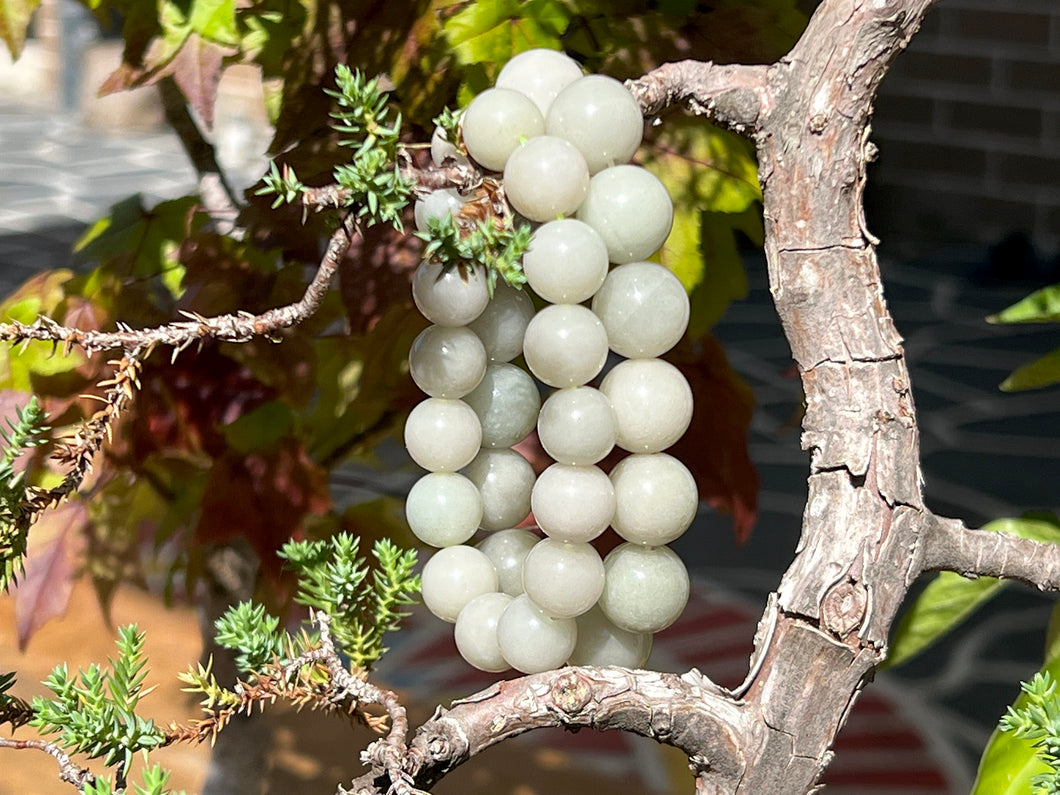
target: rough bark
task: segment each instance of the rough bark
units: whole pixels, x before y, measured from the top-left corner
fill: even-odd
[[[862,202],[867,163],[876,155],[869,138],[873,95],[892,61],[906,45],[934,0],[824,0],[794,50],[773,66],[718,65],[691,61],[665,65],[629,85],[649,116],[674,103],[752,137],[757,145],[763,191],[770,289],[805,388],[807,405],[802,442],[810,457],[809,492],[797,554],[761,618],[747,681],[733,693],[718,687],[694,671],[682,677],[607,669],[565,669],[502,683],[438,712],[412,739],[406,769],[419,786],[427,786],[474,754],[506,738],[545,725],[635,731],[684,749],[696,774],[699,793],[800,793],[813,790],[832,757],[831,747],[860,692],[886,654],[888,631],[910,585],[921,572],[944,569],[968,575],[1012,577],[1045,589],[1060,589],[1060,548],[967,528],[958,521],[938,518],[925,509],[921,496],[917,423],[901,340],[884,301],[874,239],[866,226]]]

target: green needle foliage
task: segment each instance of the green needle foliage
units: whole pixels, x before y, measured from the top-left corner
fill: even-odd
[[[372,550],[373,564],[360,554],[360,538],[343,532],[325,540],[287,542],[279,553],[298,577],[297,602],[327,614],[331,620],[330,629],[336,645],[349,659],[354,670],[366,671],[387,651],[382,641],[387,632],[397,629],[420,588],[420,577],[414,573],[416,550],[403,550],[388,539],[377,541]],[[286,665],[313,641],[309,635],[294,636],[281,630],[279,619],[267,613],[262,605],[244,601],[228,609],[215,623],[217,644],[235,652],[237,665],[241,671],[252,674],[274,664]],[[201,692],[210,705],[225,703],[226,691],[217,687],[209,669],[199,669],[181,676],[190,691]]]
[[[285,203],[293,203],[299,201],[306,188],[296,175],[293,169],[286,165],[280,170],[274,160],[270,165],[270,170],[263,178],[265,185],[255,193],[259,195],[277,195],[272,205],[273,210]]]
[[[1027,702],[1018,708],[1009,707],[1007,713],[1000,721],[999,728],[1004,732],[1012,732],[1014,736],[1029,740],[1038,751],[1037,756],[1050,768],[1049,772],[1038,775],[1031,779],[1034,795],[1060,795],[1060,697],[1058,693],[1058,684],[1047,671],[1037,673],[1030,682],[1021,683],[1021,688],[1027,696]]]
[[[299,603],[326,613],[332,618],[331,630],[337,644],[348,657],[355,669],[366,670],[387,651],[382,642],[386,633],[397,628],[401,620],[410,614],[401,608],[414,603],[414,596],[420,589],[420,578],[414,572],[416,554],[414,550],[402,550],[387,539],[376,541],[372,551],[376,566],[371,566],[359,552],[359,538],[340,532],[328,540],[292,542],[285,544],[280,554],[298,575],[299,589],[296,599]]]
[[[333,127],[341,136],[340,145],[354,149],[351,162],[336,167],[332,175],[340,190],[336,194],[342,207],[357,207],[357,217],[365,219],[367,227],[382,222],[391,224],[398,230],[402,229],[401,214],[412,194],[413,182],[400,174],[400,147],[401,113],[392,118],[387,96],[376,79],[368,79],[359,71],[340,64],[335,71],[337,90],[326,90],[327,94],[337,100],[337,109],[332,112]],[[292,169],[285,165],[282,171],[273,163],[264,180],[265,185],[257,191],[257,195],[276,195],[273,207],[301,200],[306,188]]]
[[[171,773],[157,765],[142,770],[141,783],[133,783],[132,792],[136,795],[168,795],[174,791],[165,788]],[[93,781],[86,783],[82,791],[86,795],[118,795],[123,792],[127,795],[130,791],[128,788],[120,788],[116,789],[109,779],[98,778]]]
[[[513,287],[520,287],[527,282],[522,271],[521,258],[529,246],[532,236],[532,231],[529,225],[499,227],[490,221],[482,221],[469,233],[463,232],[450,214],[440,218],[428,218],[428,232],[415,234],[427,243],[424,250],[424,259],[442,263],[446,267],[465,266],[469,263],[477,263],[486,269],[488,284],[491,296],[499,277]]]
[[[400,230],[402,226],[400,216],[411,195],[413,184],[401,175],[398,165],[400,144],[401,113],[391,120],[387,96],[380,87],[378,79],[367,80],[361,72],[340,64],[335,71],[338,91],[326,90],[328,94],[337,100],[338,109],[332,112],[333,126],[343,136],[339,144],[355,149],[352,164],[340,166],[334,172],[335,181],[349,193],[349,206],[361,204],[358,216],[367,216],[369,226],[377,222],[387,222]]]
[[[258,670],[280,658],[283,651],[283,637],[279,630],[279,619],[266,613],[264,606],[247,601],[231,607],[215,622],[216,642],[223,647],[236,652],[235,660],[238,668],[244,671]]]
[[[37,399],[34,395],[24,409],[17,410],[15,420],[7,419],[8,430],[0,429],[0,435],[3,441],[3,451],[0,457],[0,590],[8,590],[22,570],[28,535],[28,523],[22,520],[26,494],[25,473],[15,473],[14,465],[19,456],[31,448],[46,442],[46,434],[49,429],[45,422],[46,416]]]
[[[105,765],[118,767],[118,779],[123,779],[136,752],[146,752],[163,744],[166,734],[150,720],[135,714],[140,698],[147,693],[142,686],[148,672],[143,647],[144,636],[134,624],[119,629],[117,660],[110,660],[110,671],[94,663],[73,678],[64,663],[56,667],[44,683],[55,695],[54,699],[35,697],[32,704],[34,716],[30,722],[42,735],[59,733],[58,742],[63,748],[85,754],[92,758],[103,758]]]
[[[460,139],[460,132],[459,125],[461,117],[463,113],[463,109],[454,110],[446,106],[443,112],[432,120],[436,126],[442,128],[448,141],[456,144]]]

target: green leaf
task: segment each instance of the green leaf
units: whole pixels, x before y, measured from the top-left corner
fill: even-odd
[[[997,594],[1007,583],[994,578],[967,579],[953,572],[941,572],[931,581],[902,618],[892,637],[885,667],[894,667],[912,658],[957,626],[983,603]],[[988,531],[1002,532],[1046,543],[1060,543],[1060,523],[1054,515],[1036,513],[1017,518],[1009,518],[992,521],[981,529]]]
[[[673,199],[675,210],[673,229],[657,259],[676,274],[691,295],[692,311],[688,336],[695,339],[705,334],[722,315],[730,302],[745,297],[747,290],[746,278],[733,231],[743,228],[752,239],[760,237],[757,203],[761,198],[757,177],[757,167],[746,142],[736,136],[698,120],[687,121],[678,119],[670,122],[644,150],[646,167],[662,181]]]
[[[700,261],[702,265],[702,276],[690,293],[691,311],[688,332],[690,339],[698,339],[708,332],[722,316],[730,303],[746,297],[748,288],[745,269],[737,247],[734,232],[744,220],[742,215],[703,212],[700,227]],[[757,215],[757,210],[753,208],[744,213]]]
[[[756,164],[750,144],[745,139],[695,118],[670,120],[659,130],[655,139],[646,145],[644,165],[665,183],[676,206],[689,206],[713,212],[740,213],[762,198]]]
[[[941,572],[931,581],[902,618],[891,641],[886,667],[900,665],[918,654],[962,622],[982,604],[997,594],[1007,584],[995,578],[986,577],[974,580],[967,579],[953,572]]]
[[[293,413],[291,407],[281,400],[273,400],[262,405],[225,426],[224,433],[226,440],[231,447],[240,452],[245,453],[257,452],[270,449],[286,434],[293,422]]]
[[[447,21],[443,27],[450,46],[461,65],[482,63],[501,65],[520,52],[534,48],[560,49],[560,39],[572,17],[570,11],[558,0],[530,0],[524,3],[517,0],[502,0],[488,3],[472,3]]]
[[[235,0],[195,0],[190,12],[188,22],[192,30],[204,38],[223,45],[233,45],[239,42],[239,34],[236,24],[236,15]]]
[[[1040,388],[1060,382],[1060,349],[1056,349],[1042,357],[1017,369],[1002,382],[999,387],[1002,391],[1011,392]]]
[[[0,349],[0,389],[12,389],[28,392],[33,391],[33,380],[38,377],[51,376],[72,371],[84,363],[87,358],[76,348],[66,355],[58,352],[56,346],[47,342],[31,342],[23,350],[5,346]],[[73,277],[72,271],[61,269],[42,273],[26,282],[0,305],[0,320],[31,324],[40,316],[56,317],[59,308],[68,298],[67,290]]]
[[[1052,610],[1048,627],[1046,633],[1046,638],[1044,646],[1044,659],[1048,662],[1060,657],[1060,602]]]
[[[173,298],[179,298],[183,292],[183,281],[186,269],[178,260],[179,246],[195,229],[194,213],[199,204],[198,197],[188,196],[161,202],[150,209],[145,206],[142,195],[136,194],[112,206],[107,216],[97,221],[75,244],[74,251],[85,258],[111,264],[122,277],[146,278],[160,276],[162,284]]]
[[[998,313],[987,318],[989,323],[1017,323],[1060,322],[1060,284],[1056,284],[1040,289]]]
[[[981,758],[977,776],[970,795],[1027,795],[1034,791],[1031,782],[1035,776],[1051,772],[1050,768],[1039,756],[1031,741],[1016,736],[1011,732],[1005,732],[995,729]],[[1060,678],[1060,657],[1055,657],[1046,661],[1042,670],[1050,673],[1054,679]],[[1018,710],[1027,705],[1031,698],[1026,692],[1022,692],[1013,704],[1013,709]]]
[[[182,47],[192,31],[189,16],[191,9],[187,8],[187,4],[170,0],[160,0],[158,7],[158,22],[161,28],[161,35],[152,45],[148,53],[150,60],[147,67],[154,69],[168,64]]]
[[[34,12],[42,0],[0,0],[0,36],[6,44],[13,60],[17,60],[23,48],[29,23]]]

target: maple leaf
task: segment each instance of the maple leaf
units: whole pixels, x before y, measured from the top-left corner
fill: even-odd
[[[311,460],[301,442],[289,437],[279,441],[273,450],[243,455],[229,451],[215,461],[210,472],[202,502],[201,516],[195,531],[195,540],[203,545],[220,543],[245,536],[260,557],[264,575],[279,579],[281,562],[276,553],[286,541],[302,536],[303,523],[307,515],[321,516],[331,509],[327,471]]]
[[[690,429],[668,452],[684,462],[696,479],[701,499],[719,511],[732,514],[734,531],[738,542],[743,543],[749,538],[757,515],[758,476],[748,453],[747,436],[754,405],[753,393],[730,366],[720,343],[709,335],[693,342],[685,340],[664,357],[685,375],[696,398]]]
[[[47,511],[34,525],[30,534],[24,574],[13,589],[18,647],[23,650],[31,637],[50,619],[65,614],[76,578],[80,572],[82,554],[86,543],[84,531],[89,521],[84,504],[78,501],[69,501],[55,509]]]

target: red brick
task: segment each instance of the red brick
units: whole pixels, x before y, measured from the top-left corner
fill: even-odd
[[[1015,11],[964,10],[956,13],[954,29],[956,34],[968,38],[1010,42],[1020,44],[1048,45],[1049,39],[1050,18],[1048,14],[1023,13]]]
[[[913,124],[928,128],[932,123],[934,111],[934,99],[889,93],[885,91],[879,94],[875,102],[874,118],[875,122],[881,125],[892,123]]]
[[[986,154],[983,150],[936,143],[914,143],[906,141],[887,140],[884,135],[873,136],[880,150],[881,176],[889,170],[908,171],[916,170],[929,174],[933,172],[969,176],[984,175],[986,167]]]
[[[1028,229],[1034,223],[1035,207],[1033,203],[1000,199],[931,189],[929,177],[925,179],[923,188],[874,183],[871,174],[865,199],[868,227],[886,242],[893,240],[911,241],[920,240],[959,240],[993,243],[1012,231]],[[1060,211],[1055,219],[1060,224]]]
[[[1056,237],[1060,237],[1060,205],[1056,205],[1049,208],[1044,214],[1044,233]]]
[[[1011,88],[1022,89],[1039,90],[1054,93],[1060,90],[1060,62],[1049,62],[1013,61],[1007,64],[1008,79],[1007,83]]]
[[[989,59],[980,57],[917,52],[909,51],[899,56],[895,62],[893,74],[906,78],[964,85],[988,85],[991,78],[991,63]]]
[[[1042,113],[1040,109],[1033,108],[1006,107],[987,104],[960,102],[948,102],[950,123],[954,129],[980,132],[990,132],[1039,140],[1042,133]]]
[[[997,176],[1001,181],[1034,185],[1049,186],[1060,185],[1060,157],[1035,156],[1031,155],[1024,156],[1015,154],[999,152],[991,156],[995,159]]]

